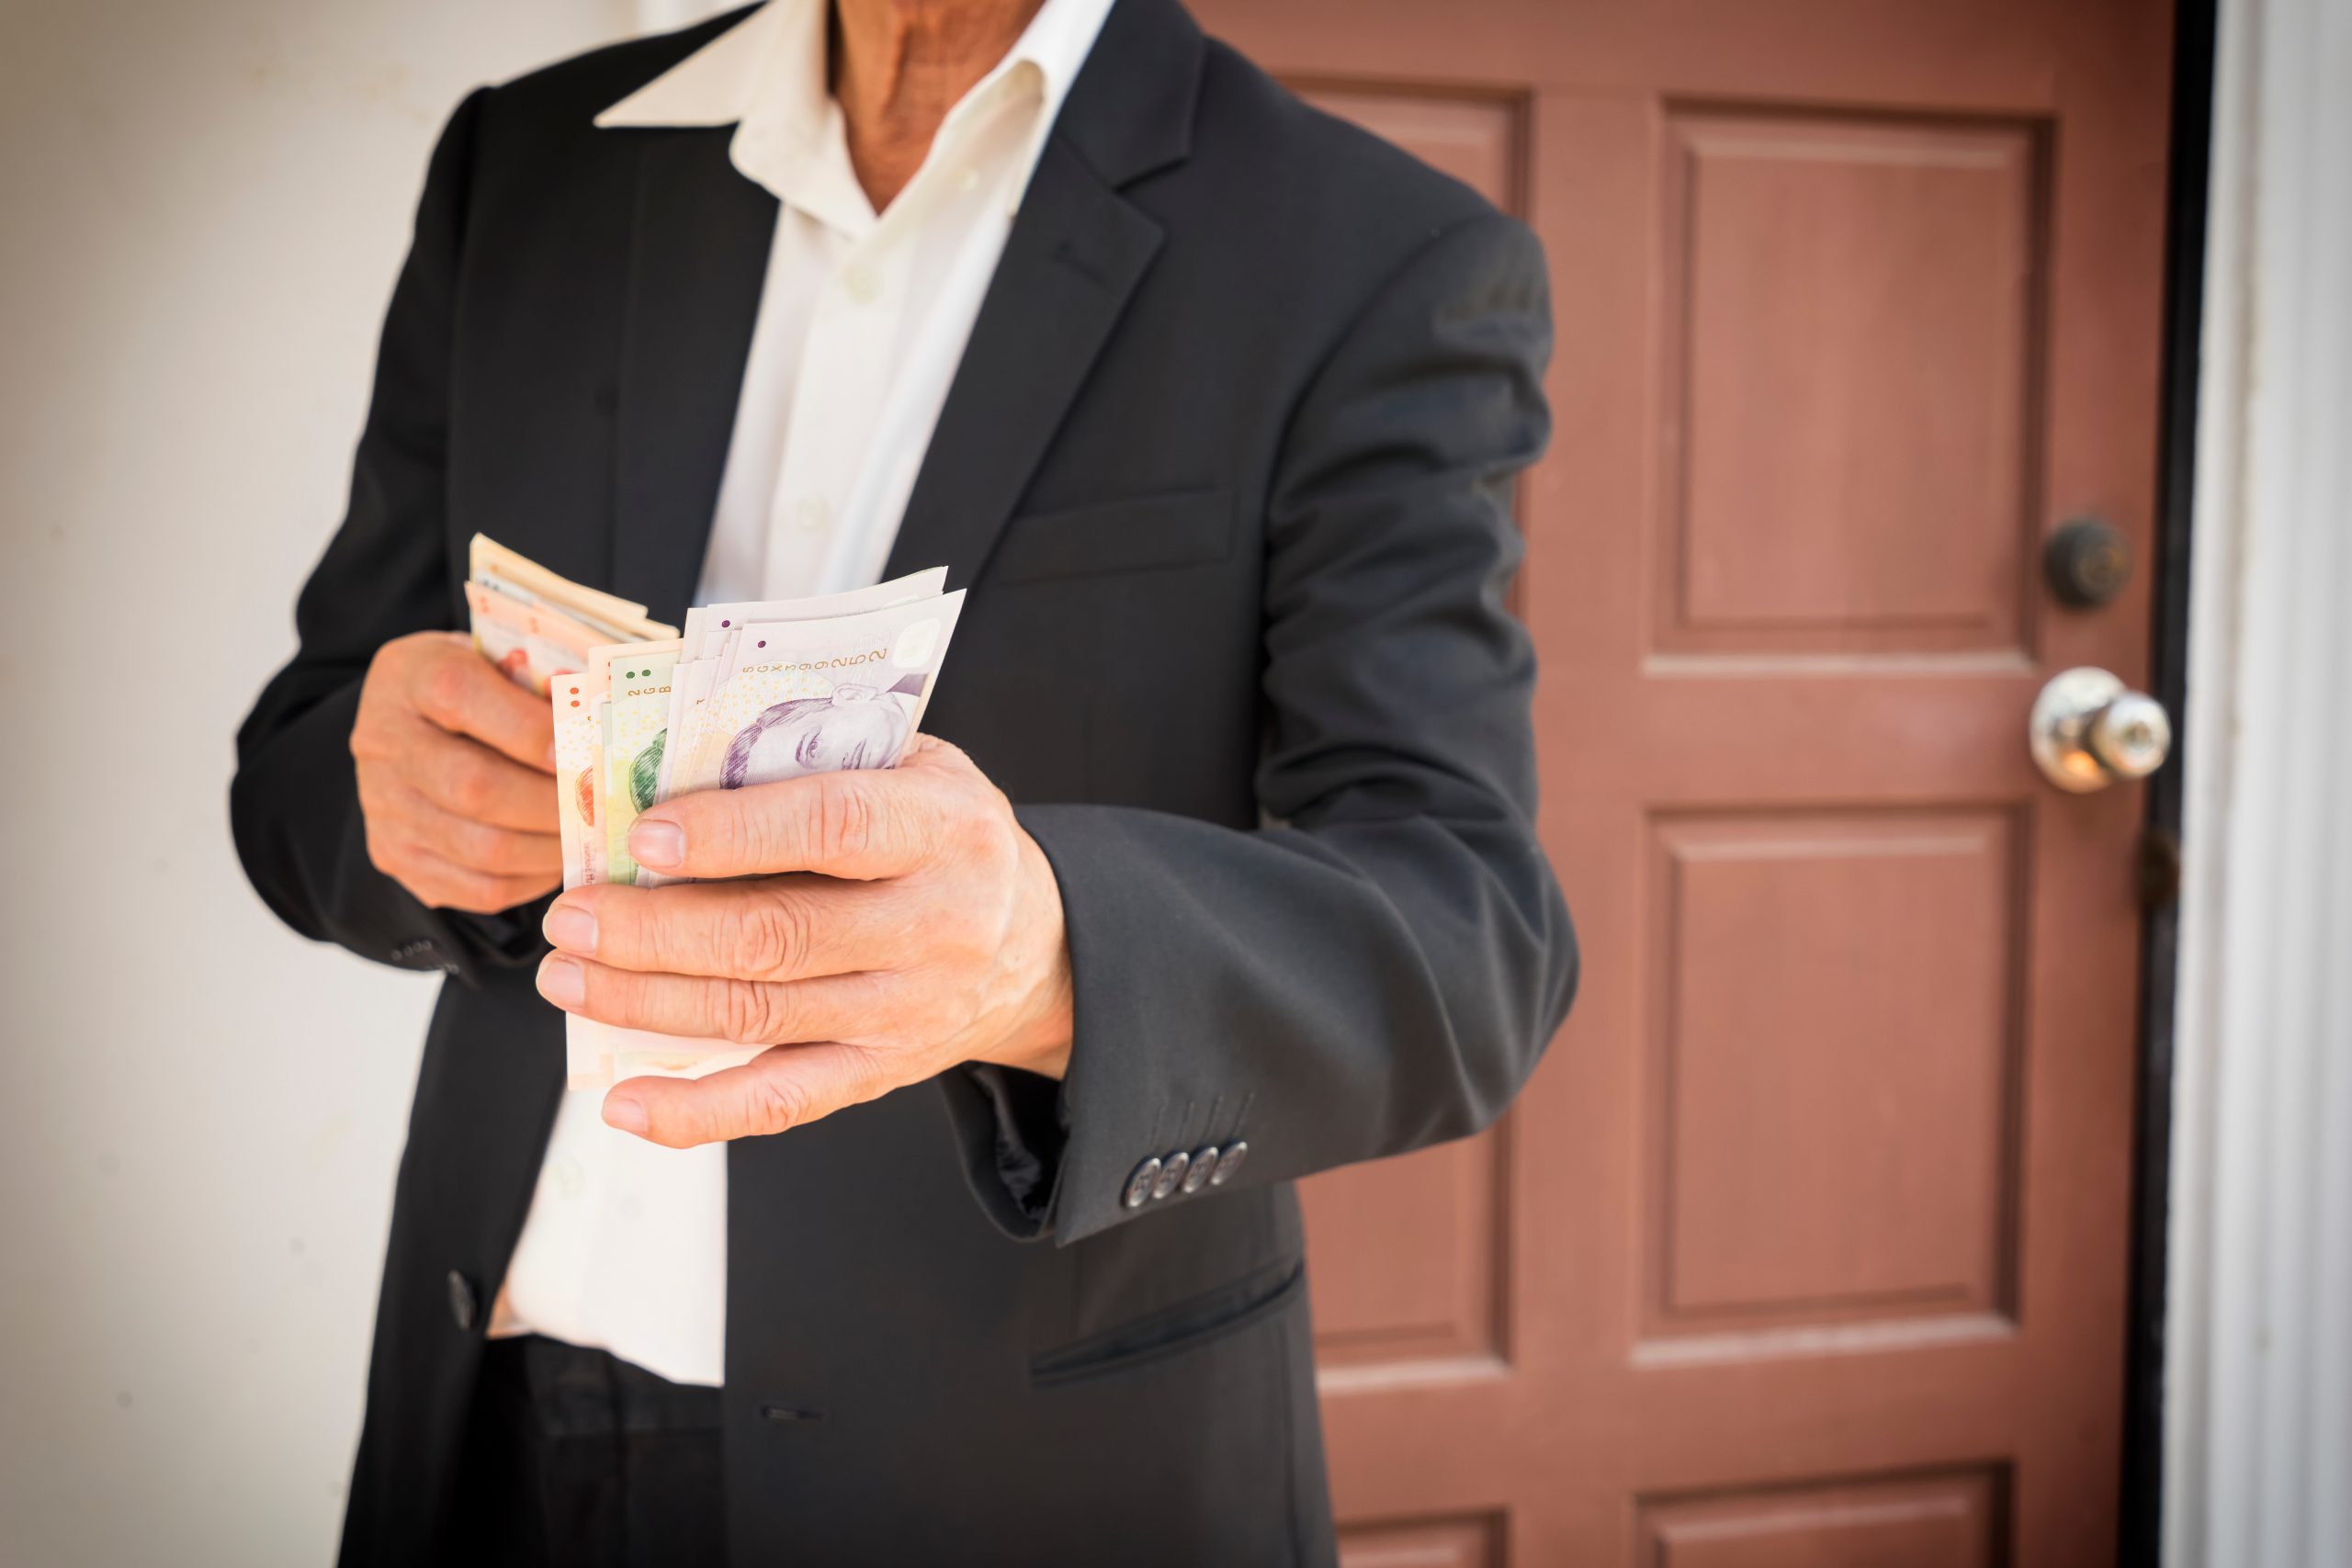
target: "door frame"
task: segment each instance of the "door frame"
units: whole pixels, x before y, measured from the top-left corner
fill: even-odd
[[[2336,721],[2352,671],[2352,645],[2336,630],[2352,594],[2352,476],[2336,458],[2336,427],[2352,398],[2352,315],[2335,281],[2352,271],[2352,196],[2325,164],[2325,151],[2352,141],[2352,103],[2328,89],[2352,62],[2352,38],[2329,0],[2233,0],[2220,15],[2216,42],[2197,461],[2182,871],[2165,1290],[2163,1560],[2173,1568],[2267,1568],[2352,1559],[2352,1502],[2336,1481],[2352,1463],[2352,1371],[2340,1325],[2352,1319],[2352,1163],[2337,1133],[2352,1115],[2352,1080],[2342,1056],[2352,1030],[2352,975],[2326,942],[2352,926],[2352,872],[2324,858],[2352,851],[2341,820],[2340,781],[2352,772],[2352,736]]]
[[[2166,228],[2160,463],[2152,582],[2151,690],[2176,722],[2175,761],[2149,779],[2140,884],[2148,908],[2143,933],[2132,1257],[2118,1562],[2124,1568],[2159,1568],[2164,1506],[2167,1279],[2179,933],[2178,875],[2184,800],[2190,572],[2195,494],[2218,0],[2176,0]]]

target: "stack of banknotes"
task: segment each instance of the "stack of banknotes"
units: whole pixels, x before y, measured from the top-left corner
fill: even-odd
[[[467,592],[475,646],[514,682],[544,696],[554,675],[584,671],[591,652],[602,646],[661,640],[676,637],[678,628],[649,620],[646,607],[573,582],[479,534],[470,540]]]
[[[514,681],[550,697],[555,723],[558,805],[566,887],[604,881],[649,886],[666,880],[629,860],[627,837],[638,816],[654,804],[694,790],[733,789],[842,769],[894,767],[918,729],[959,615],[964,592],[943,593],[945,568],[932,569],[869,588],[808,599],[714,604],[690,610],[683,632],[648,620],[645,607],[577,585],[478,535],[471,549],[468,594],[477,646]],[[741,1045],[622,1030],[575,1016],[567,1018],[568,1085],[594,1089],[638,1073],[692,1073],[721,1057],[741,1060]]]

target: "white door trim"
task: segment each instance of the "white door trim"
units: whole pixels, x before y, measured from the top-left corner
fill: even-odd
[[[2221,0],[2192,547],[2168,1292],[2164,1558],[2172,1568],[2330,1568],[2352,1562],[2352,6],[2340,0]]]

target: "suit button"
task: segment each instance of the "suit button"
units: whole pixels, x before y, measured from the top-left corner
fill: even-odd
[[[1224,1149],[1217,1158],[1216,1168],[1208,1179],[1211,1186],[1222,1186],[1231,1179],[1245,1160],[1249,1147],[1247,1142],[1238,1140]]]
[[[478,1307],[476,1293],[472,1286],[460,1271],[453,1269],[448,1272],[447,1281],[449,1308],[454,1323],[462,1331],[470,1332],[476,1323]]]
[[[1150,1197],[1162,1168],[1162,1163],[1157,1156],[1146,1160],[1136,1168],[1125,1187],[1123,1197],[1124,1205],[1130,1210],[1141,1207]]]
[[[1219,1148],[1212,1144],[1195,1151],[1192,1156],[1182,1184],[1182,1190],[1187,1194],[1194,1193],[1209,1184],[1220,1155]]]
[[[1165,1199],[1176,1191],[1184,1179],[1190,1162],[1190,1156],[1182,1150],[1168,1156],[1150,1194],[1154,1200]]]

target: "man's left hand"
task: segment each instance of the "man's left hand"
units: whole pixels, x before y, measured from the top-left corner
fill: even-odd
[[[563,1010],[617,1026],[775,1046],[747,1064],[695,1079],[636,1077],[615,1086],[603,1105],[607,1123],[674,1147],[784,1131],[974,1060],[1018,1066],[1059,1078],[1068,1066],[1072,1023],[1069,963],[1058,886],[1042,851],[1016,821],[1007,799],[956,746],[921,737],[898,769],[824,773],[780,783],[686,795],[649,808],[631,829],[629,852],[641,866],[706,880],[651,889],[605,884],[570,889],[551,907],[543,930],[555,949],[539,969],[539,991]]]

